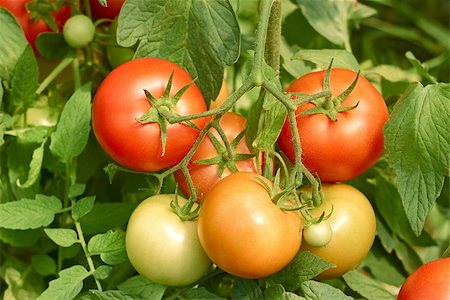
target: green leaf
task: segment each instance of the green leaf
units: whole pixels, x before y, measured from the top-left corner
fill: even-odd
[[[0,227],[11,229],[33,229],[48,225],[53,222],[56,213],[62,209],[62,204],[60,200],[54,196],[36,195],[36,199],[24,199],[16,201],[0,204]]]
[[[110,266],[104,265],[100,265],[102,266],[97,267],[94,274],[94,277],[99,280],[103,280],[109,277],[112,271],[112,267]]]
[[[51,138],[50,149],[53,154],[57,156],[65,163],[81,154],[87,144],[90,130],[91,114],[91,99],[90,84],[86,84],[76,91],[67,102],[63,110],[55,132],[52,133]]]
[[[36,244],[38,240],[42,237],[41,230],[37,229],[33,230],[15,230],[0,228],[0,239],[1,241],[14,247],[30,247]]]
[[[83,287],[83,280],[87,278],[90,275],[86,268],[80,265],[75,265],[59,272],[59,278],[54,280],[50,281],[49,286],[36,300],[45,300],[64,299],[68,300],[73,299],[80,293]]]
[[[397,82],[401,81],[410,82],[419,81],[420,77],[414,72],[410,70],[404,70],[396,66],[392,65],[377,65],[367,69],[363,70],[362,73],[364,76],[369,77],[375,75],[380,76],[389,81],[393,82]]]
[[[21,183],[19,177],[17,180],[17,185],[21,188],[28,188],[35,184],[36,182],[40,177],[42,165],[44,157],[44,147],[46,143],[46,139],[45,139],[40,146],[33,151],[32,157],[31,161],[29,165],[29,170],[27,180],[23,183]]]
[[[396,104],[389,120],[385,126],[385,145],[387,156],[397,175],[398,189],[410,225],[416,235],[420,234],[427,216],[441,192],[444,182],[444,176],[449,175],[450,155],[450,129],[450,84],[436,84],[423,87],[418,82],[410,87]]]
[[[72,216],[75,221],[76,221],[80,220],[83,216],[87,215],[93,209],[95,202],[96,196],[88,196],[90,197],[85,197],[77,201],[74,205],[72,209]]]
[[[233,10],[229,2],[225,0],[212,0],[204,1],[188,0],[184,1],[170,0],[155,0],[151,1],[137,0],[127,0],[123,6],[120,13],[117,39],[120,46],[129,47],[138,42],[136,57],[160,57],[176,63],[188,71],[193,78],[199,78],[196,82],[203,94],[207,103],[216,98],[220,89],[224,72],[224,67],[233,64],[239,56],[240,44],[239,27]]]
[[[39,127],[32,127],[26,128],[19,130],[16,131],[18,143],[37,143],[41,144],[46,138],[49,134],[49,128],[45,127],[41,127],[37,126]]]
[[[76,243],[80,242],[79,241],[76,231],[72,229],[64,228],[45,228],[44,231],[50,239],[58,245],[62,247],[69,247]]]
[[[381,300],[386,299],[386,300],[390,299],[395,300],[396,296],[387,291],[382,285],[382,284],[356,270],[345,273],[343,277],[345,281],[353,291],[355,291],[362,296],[369,300]]]
[[[36,272],[43,276],[53,275],[57,273],[57,266],[55,260],[51,257],[47,255],[39,254],[37,255],[33,255],[31,258],[31,264]]]
[[[42,281],[34,272],[29,272],[29,267],[26,269],[21,266],[16,266],[15,261],[12,265],[7,259],[6,262],[2,258],[3,268],[2,277],[6,283],[6,287],[5,290],[2,284],[2,299],[9,300],[9,299],[16,300],[29,300],[36,299],[41,292],[44,288]]]
[[[309,252],[305,251],[299,251],[295,258],[283,269],[279,272],[275,274],[264,279],[269,284],[282,284],[287,291],[295,291],[299,289],[302,282],[309,280],[315,277],[324,271],[333,267],[334,265]]]
[[[432,83],[437,83],[436,78],[430,75],[428,71],[428,67],[417,59],[416,58],[412,52],[408,51],[405,55],[406,57],[409,61],[414,67],[417,73],[423,78],[428,81]]]
[[[360,68],[359,64],[357,60],[352,53],[346,50],[338,49],[301,49],[292,56],[292,59],[297,60],[304,60],[312,62],[322,69],[327,69],[332,59],[333,61],[333,67],[338,68],[343,68],[350,69],[357,72]]]
[[[271,286],[264,290],[264,298],[267,299],[288,300],[305,300],[305,298],[294,293],[290,292],[286,292],[284,288],[281,284],[277,284]]]
[[[221,300],[221,299],[225,300],[226,299],[209,292],[206,288],[202,287],[197,287],[199,288],[192,288],[187,290],[183,295],[183,299],[190,300],[188,299],[197,300]]]
[[[257,281],[249,279],[237,278],[235,278],[232,292],[231,299],[248,300],[258,300],[263,298],[262,290],[261,289],[258,285]]]
[[[36,91],[39,85],[38,83],[39,79],[39,71],[37,62],[31,46],[27,45],[18,60],[11,80],[11,87],[10,96],[13,107],[12,111],[16,113],[22,113],[37,99]]]
[[[114,231],[111,230],[103,234],[99,234],[94,236],[89,240],[88,245],[88,250],[91,255],[100,255],[100,258],[106,263],[112,265],[127,261],[127,255],[125,245],[125,232],[120,230]]]
[[[76,299],[83,300],[110,300],[114,299],[115,300],[133,300],[137,299],[133,297],[128,295],[121,291],[117,290],[100,291],[96,290],[90,290],[88,294],[82,296],[82,297]]]
[[[68,52],[72,50],[65,41],[63,34],[59,33],[47,32],[43,32],[37,36],[36,43],[36,47],[40,55],[46,59],[62,59],[66,56]]]
[[[14,16],[11,15],[7,10],[0,6],[0,25],[2,34],[0,36],[0,78],[8,82],[10,81],[13,75],[16,64],[25,48],[27,44],[27,41],[21,28]]]
[[[119,290],[133,297],[133,299],[140,300],[152,299],[153,300],[158,300],[162,299],[167,287],[162,285],[157,284],[150,281],[142,276],[138,275],[128,279],[122,283],[118,285]]]
[[[86,188],[86,184],[78,183],[74,183],[76,184],[71,185],[69,189],[68,197],[71,199],[75,198],[83,194],[84,193]]]
[[[346,295],[340,290],[328,284],[315,281],[306,281],[301,284],[301,289],[304,295],[307,300],[323,300],[321,299],[345,300],[354,299],[351,297]]]

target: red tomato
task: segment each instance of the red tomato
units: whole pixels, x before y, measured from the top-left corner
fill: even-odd
[[[221,176],[219,176],[219,164],[208,164],[210,165],[195,163],[198,161],[219,157],[221,158],[221,163],[226,163],[228,158],[228,154],[218,133],[215,129],[211,129],[210,133],[220,141],[223,146],[221,153],[218,153],[211,139],[208,135],[201,142],[191,160],[188,167],[194,185],[198,190],[198,198],[200,199],[221,179],[231,174],[232,170],[225,168]],[[230,144],[246,127],[246,118],[233,112],[226,112],[220,120],[220,125],[224,131]],[[245,172],[257,172],[255,158],[250,158],[243,160],[235,161],[234,163],[238,171]],[[181,170],[175,172],[175,178],[181,191],[187,195],[191,194],[185,177]],[[234,149],[236,154],[251,154],[246,144],[245,137],[243,137]]]
[[[354,109],[338,113],[336,122],[324,114],[298,115],[296,119],[302,150],[302,160],[306,167],[313,173],[317,173],[323,182],[338,182],[348,180],[355,177],[370,168],[381,156],[384,148],[383,127],[389,117],[388,110],[384,100],[380,94],[366,78],[359,76],[356,86],[343,102],[343,106],[350,107],[357,105]],[[288,88],[286,92],[299,92],[307,94],[314,94],[324,91],[323,83],[326,71],[319,71],[310,73],[295,80]],[[330,82],[332,95],[336,97],[346,90],[356,78],[356,73],[350,70],[342,69],[331,69]],[[289,122],[287,119],[280,134],[278,142],[281,150],[288,156],[291,161],[296,161]],[[297,106],[296,114],[315,107],[311,102]]]
[[[32,1],[30,0],[0,0],[0,7],[3,7],[9,10],[17,19],[23,30],[26,37],[28,41],[37,54],[36,45],[36,39],[39,34],[43,32],[51,32],[52,30],[44,20],[40,19],[33,22],[30,19],[30,12],[26,9],[26,4]],[[60,31],[61,30],[65,22],[71,15],[71,9],[70,5],[65,5],[67,6],[62,6],[60,10],[53,13],[52,14],[54,20]]]
[[[272,183],[256,173],[244,172],[238,172],[230,175],[218,182],[206,195],[201,208],[198,220],[198,232],[201,243],[206,253],[219,268],[233,275],[245,278],[261,278],[275,273],[287,265],[294,257],[298,251],[301,244],[302,234],[302,223],[297,211],[284,211],[274,204],[268,192],[264,186],[258,179],[262,180],[272,187]]]
[[[162,148],[161,129],[156,121],[143,124],[136,120],[141,117],[152,107],[145,94],[144,89],[148,90],[158,100],[162,96],[170,77],[173,71],[173,80],[169,96],[173,97],[178,91],[187,85],[191,84],[184,93],[174,107],[169,108],[170,111],[182,116],[189,115],[206,111],[206,104],[200,91],[194,83],[188,73],[174,63],[158,58],[142,58],[129,61],[116,68],[103,80],[96,93],[93,104],[93,129],[99,143],[108,154],[118,163],[130,169],[145,172],[156,172],[171,167],[181,161],[195,141],[199,134],[199,130],[183,123],[167,124],[166,145],[164,153]],[[203,118],[192,121],[200,128],[204,127],[207,119]]]
[[[106,7],[102,6],[99,2],[98,0],[89,0],[90,2],[90,6],[93,18],[96,19],[106,18],[107,19],[114,19],[119,13],[123,4],[124,4],[125,0],[107,0],[107,2],[108,6]]]
[[[398,295],[398,300],[413,300],[417,299],[440,300],[450,299],[450,256],[432,261],[416,269],[406,280],[403,284]]]

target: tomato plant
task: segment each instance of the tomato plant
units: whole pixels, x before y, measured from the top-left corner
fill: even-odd
[[[280,270],[290,262],[297,252],[301,243],[301,222],[297,212],[285,212],[272,202],[270,195],[266,188],[259,180],[262,180],[270,184],[264,177],[252,172],[238,172],[230,175],[221,180],[206,194],[199,214],[198,231],[200,241],[207,254],[218,267],[231,274],[246,278],[261,278],[272,274]]]
[[[197,189],[199,200],[221,179],[236,171],[245,172],[256,172],[256,164],[255,159],[249,156],[251,155],[245,141],[244,133],[246,126],[246,118],[232,112],[227,112],[220,120],[220,126],[232,148],[232,154],[228,153],[227,149],[219,134],[215,128],[209,131],[210,135],[205,137],[197,148],[188,165],[188,169],[195,188]],[[182,171],[178,170],[175,174],[176,180],[181,191],[187,195],[190,195],[189,187],[185,177]]]
[[[201,112],[206,110],[206,105],[200,92],[187,72],[171,62],[162,59],[150,58],[143,58],[130,61],[113,70],[103,81],[95,96],[93,106],[93,129],[100,144],[107,153],[116,161],[126,167],[134,170],[146,172],[156,172],[175,165],[183,159],[199,134],[199,130],[185,123],[167,124],[165,118],[159,124],[157,119],[142,123],[138,119],[144,116],[149,111],[153,114],[152,106],[143,89],[147,90],[157,99],[155,102],[160,110],[176,115],[188,115]],[[205,118],[192,121],[199,127],[204,127],[206,120]],[[168,96],[165,94],[172,72],[173,78]],[[189,85],[179,99],[175,98],[177,92]]]
[[[84,15],[75,15],[68,19],[64,25],[63,34],[64,38],[68,45],[75,48],[79,48],[84,47],[92,41],[94,37],[95,33],[95,27],[91,19]]]
[[[121,64],[131,60],[134,56],[135,51],[131,48],[122,47],[117,44],[116,39],[116,35],[118,24],[118,18],[115,18],[111,24],[109,30],[110,36],[108,45],[106,47],[106,54],[108,61],[112,68],[115,68]]]
[[[386,104],[382,96],[369,81],[360,75],[353,90],[342,102],[342,106],[353,109],[337,112],[336,120],[332,120],[328,115],[322,113],[314,114],[301,114],[317,106],[310,102],[299,105],[296,111],[297,126],[302,147],[302,160],[307,168],[313,173],[318,175],[325,182],[339,182],[348,180],[355,177],[370,168],[382,155],[384,148],[383,127],[389,116]],[[326,71],[319,71],[307,74],[295,80],[286,90],[289,93],[315,94],[323,91]],[[336,68],[331,70],[329,81],[332,97],[337,97],[350,87],[357,74],[350,70]],[[292,139],[292,134],[288,119],[283,127],[278,143],[280,148],[289,157],[291,161],[295,161],[295,154]],[[333,102],[331,98],[325,99],[323,105],[328,106],[328,102]]]
[[[17,19],[22,28],[27,39],[30,44],[36,52],[36,39],[39,34],[44,32],[48,32],[52,31],[49,25],[45,21],[41,19],[33,20],[30,17],[30,12],[27,8],[27,4],[33,1],[28,0],[0,0],[0,7],[3,7],[9,10]],[[53,20],[60,30],[62,29],[64,24],[71,14],[71,9],[69,5],[64,5],[58,10],[51,13]]]
[[[138,272],[152,281],[161,284],[175,286],[184,286],[195,282],[207,272],[211,266],[211,262],[199,243],[197,232],[197,221],[183,221],[172,211],[170,203],[175,199],[175,195],[162,194],[153,196],[142,201],[133,212],[128,222],[126,234],[126,250],[131,263]],[[183,203],[187,200],[177,195],[179,203]]]
[[[419,299],[429,299],[431,300],[446,299],[450,298],[450,287],[449,283],[450,273],[450,257],[442,258],[432,261],[421,266],[410,275],[403,284],[401,288],[397,300]]]
[[[122,6],[125,1],[126,0],[108,0],[107,3],[107,7],[102,6],[99,2],[98,0],[89,0],[90,6],[92,13],[94,19],[99,19],[104,18],[113,20],[119,13]]]
[[[302,250],[309,251],[334,264],[336,267],[328,270],[320,274],[318,278],[323,279],[336,278],[358,266],[367,255],[374,241],[376,232],[376,220],[374,211],[368,199],[359,191],[354,187],[344,184],[327,184],[322,187],[324,201],[321,206],[316,208],[311,211],[312,216],[316,218],[323,214],[327,215],[331,213],[330,217],[326,221],[330,226],[332,231],[331,240],[323,246],[319,247],[306,243],[302,243]],[[306,188],[302,191],[306,193],[311,193],[311,189]]]

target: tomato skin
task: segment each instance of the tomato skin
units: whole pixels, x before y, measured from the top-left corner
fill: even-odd
[[[228,86],[226,81],[225,78],[222,82],[221,88],[219,92],[219,94],[214,101],[211,102],[210,105],[209,109],[213,109],[221,106],[229,96],[228,90]]]
[[[302,243],[301,250],[310,252],[333,264],[337,267],[324,271],[316,278],[322,280],[336,278],[358,266],[370,250],[375,238],[376,230],[376,219],[374,211],[368,199],[362,193],[352,186],[344,184],[324,184],[322,188],[324,197],[324,201],[321,206],[311,210],[312,217],[319,217],[324,211],[326,216],[332,211],[331,216],[325,221],[331,226],[332,232],[332,236],[330,241],[325,246],[319,247],[310,246],[306,242]],[[311,194],[310,187],[301,189],[304,193]]]
[[[306,167],[313,173],[317,173],[323,182],[342,182],[355,177],[367,170],[377,161],[382,154],[384,149],[383,127],[389,117],[388,109],[381,95],[367,79],[360,75],[356,85],[354,89],[343,102],[343,106],[350,107],[359,104],[353,109],[346,112],[338,113],[337,121],[333,121],[324,114],[302,115],[296,117],[302,151],[302,160]],[[288,87],[287,92],[299,92],[307,94],[314,94],[323,91],[323,80],[327,71],[320,71],[310,73],[297,79]],[[356,73],[350,70],[336,68],[331,70],[330,83],[332,94],[336,97],[349,87],[356,77]],[[292,162],[296,161],[292,139],[292,134],[288,120],[286,120],[278,140],[279,147],[289,158]],[[315,107],[311,102],[297,106],[296,114]]]
[[[107,1],[108,5],[108,7],[104,7],[100,4],[98,0],[89,0],[93,19],[99,19],[104,18],[113,20],[119,13],[123,4],[124,4],[125,0],[109,0]]]
[[[27,3],[31,2],[31,0],[0,0],[0,7],[3,7],[7,9],[16,17],[24,32],[25,36],[35,52],[37,53],[36,43],[36,39],[39,34],[45,32],[51,32],[52,30],[47,24],[44,20],[40,19],[32,22],[30,18],[30,13],[26,7]],[[56,24],[61,31],[65,22],[71,15],[71,9],[70,5],[62,6],[60,10],[52,13],[53,18]]]
[[[298,212],[293,211],[287,212],[282,210],[274,204],[265,188],[256,178],[262,179],[270,186],[271,182],[256,173],[248,172],[238,172],[230,175],[218,182],[206,195],[201,207],[198,222],[198,230],[200,241],[205,251],[214,263],[220,268],[233,275],[245,278],[261,278],[272,274],[280,270],[288,264],[298,252],[301,242],[301,228],[302,224]]]
[[[160,284],[174,286],[182,286],[190,284],[201,278],[210,268],[212,264],[199,242],[197,231],[197,221],[183,221],[170,209],[170,203],[176,195],[159,194],[148,198],[140,203],[133,212],[128,223],[126,233],[126,246],[127,254],[131,263],[138,272],[152,281]],[[181,206],[186,200],[178,195],[178,200]]]
[[[409,276],[403,284],[398,295],[398,300],[409,300],[418,299],[437,300],[450,299],[450,286],[449,282],[450,276],[450,256],[432,261],[423,265],[417,269],[411,274]]]
[[[218,164],[209,165],[194,163],[197,161],[216,157],[218,154],[209,136],[207,134],[199,145],[191,160],[188,165],[188,169],[190,173],[194,186],[198,189],[197,194],[199,200],[221,179],[231,174],[231,170],[227,168],[224,170],[220,178],[218,174],[219,168]],[[220,120],[220,124],[230,144],[246,127],[246,118],[233,112],[226,112]],[[257,172],[256,163],[254,158],[234,162],[237,168],[240,172]],[[189,188],[185,177],[181,170],[175,171],[175,178],[181,191],[186,195],[190,196]],[[235,149],[236,153],[241,154],[251,154],[246,144],[244,136],[240,141]],[[221,138],[215,129],[210,129],[210,132],[223,144]]]
[[[68,19],[64,26],[63,30],[63,34],[64,38],[68,45],[74,48],[80,48],[84,47],[90,43],[93,39],[95,34],[95,26],[90,18],[85,15],[78,14],[80,15],[75,15]]]
[[[149,110],[151,106],[144,93],[144,89],[148,90],[156,99],[162,96],[170,76],[174,72],[170,96],[172,96],[182,88],[193,81],[189,74],[177,65],[165,60],[157,58],[141,58],[132,60],[121,65],[112,71],[103,81],[99,87],[94,98],[92,119],[94,132],[100,145],[115,161],[127,168],[138,171],[147,172],[156,172],[175,165],[182,160],[199,135],[199,131],[187,125],[178,123],[167,125],[167,141],[164,154],[162,147],[160,125],[154,122],[142,124],[136,120]],[[191,84],[176,104],[175,111],[181,116],[204,112],[207,107],[200,91],[195,84]],[[192,120],[198,127],[203,128],[206,122],[205,118]]]

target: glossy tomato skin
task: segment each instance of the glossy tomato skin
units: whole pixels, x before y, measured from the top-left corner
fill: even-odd
[[[312,246],[305,242],[302,243],[301,250],[310,252],[335,265],[336,267],[325,271],[316,278],[322,280],[327,279],[336,278],[358,266],[368,253],[374,241],[376,232],[376,219],[374,211],[368,199],[358,189],[346,184],[324,184],[322,188],[324,200],[321,206],[316,208],[311,211],[312,217],[319,217],[324,211],[326,216],[332,211],[330,218],[325,221],[331,226],[332,232],[331,240],[325,246],[317,247]],[[308,187],[301,190],[309,195],[312,190]]]
[[[271,182],[256,173],[248,172],[238,172],[230,175],[218,182],[206,195],[200,211],[198,223],[198,231],[201,244],[212,261],[220,268],[233,275],[245,278],[261,278],[275,273],[287,265],[297,253],[301,244],[301,220],[298,213],[293,211],[287,212],[282,210],[273,203],[263,184],[259,182],[257,178],[265,181],[270,186]]]
[[[297,125],[302,148],[302,161],[311,172],[318,175],[323,182],[342,182],[355,177],[370,168],[382,155],[384,148],[383,127],[389,117],[388,109],[382,96],[368,80],[360,75],[356,85],[354,89],[343,102],[343,106],[350,107],[357,105],[354,109],[337,114],[337,121],[333,121],[324,114],[304,115],[297,116]],[[299,92],[307,94],[315,94],[323,91],[323,81],[327,71],[320,71],[307,74],[297,79],[288,87],[287,92]],[[350,70],[336,68],[331,70],[330,78],[331,92],[336,97],[348,88],[355,79],[357,74]],[[291,161],[296,161],[289,122],[287,119],[281,132],[278,142],[281,150],[288,156]],[[308,103],[297,106],[296,114],[314,107],[313,103]]]
[[[406,280],[403,284],[398,295],[398,300],[441,300],[450,299],[450,257],[442,258],[430,262],[423,265],[414,271]]]
[[[96,19],[106,18],[107,19],[114,19],[119,13],[125,1],[126,0],[109,0],[107,1],[108,5],[107,7],[103,7],[99,2],[98,0],[89,0],[90,4],[90,6],[93,18]]]
[[[171,209],[170,204],[176,195],[161,194],[152,196],[141,202],[133,212],[128,223],[126,233],[126,249],[130,262],[141,275],[156,283],[173,286],[185,286],[198,280],[209,270],[212,264],[199,242],[197,231],[197,220],[191,221],[182,221]],[[179,203],[183,204],[186,200],[178,196]]]
[[[220,178],[218,174],[219,168],[217,164],[208,165],[196,163],[198,161],[212,158],[219,155],[216,150],[213,143],[207,134],[199,145],[188,166],[189,171],[194,185],[197,190],[198,199],[202,199],[207,192],[222,178],[226,177],[232,173],[231,169],[226,168]],[[226,112],[220,120],[220,125],[224,131],[230,144],[246,127],[246,118],[233,112]],[[255,158],[251,158],[244,160],[236,161],[235,164],[238,170],[242,172],[257,172]],[[189,188],[185,177],[181,170],[175,171],[175,178],[181,191],[186,195],[190,196]],[[245,136],[240,141],[235,149],[236,153],[241,154],[251,154],[246,144]],[[217,139],[223,143],[218,133],[214,128],[209,130]]]
[[[199,130],[184,124],[176,123],[167,125],[167,140],[164,154],[162,147],[160,125],[154,122],[142,124],[137,121],[151,106],[144,93],[144,89],[148,90],[155,98],[161,98],[170,76],[174,72],[170,96],[174,95],[187,84],[192,83],[179,100],[175,107],[176,113],[183,116],[202,112],[206,110],[206,105],[201,93],[187,72],[175,64],[165,60],[156,58],[140,58],[124,63],[112,71],[103,81],[99,87],[94,98],[92,118],[94,132],[100,145],[115,161],[127,168],[138,171],[147,172],[157,172],[175,165],[182,160],[199,135]],[[206,118],[192,120],[200,129],[205,126]]]
[[[29,0],[0,0],[0,7],[3,7],[9,10],[17,19],[22,28],[27,39],[30,44],[37,54],[36,39],[39,34],[45,32],[51,32],[51,29],[44,20],[40,19],[32,22],[30,18],[30,13],[27,9],[26,5],[31,1]],[[56,24],[61,31],[65,22],[71,15],[71,10],[70,5],[62,6],[60,10],[53,13],[53,18]]]

